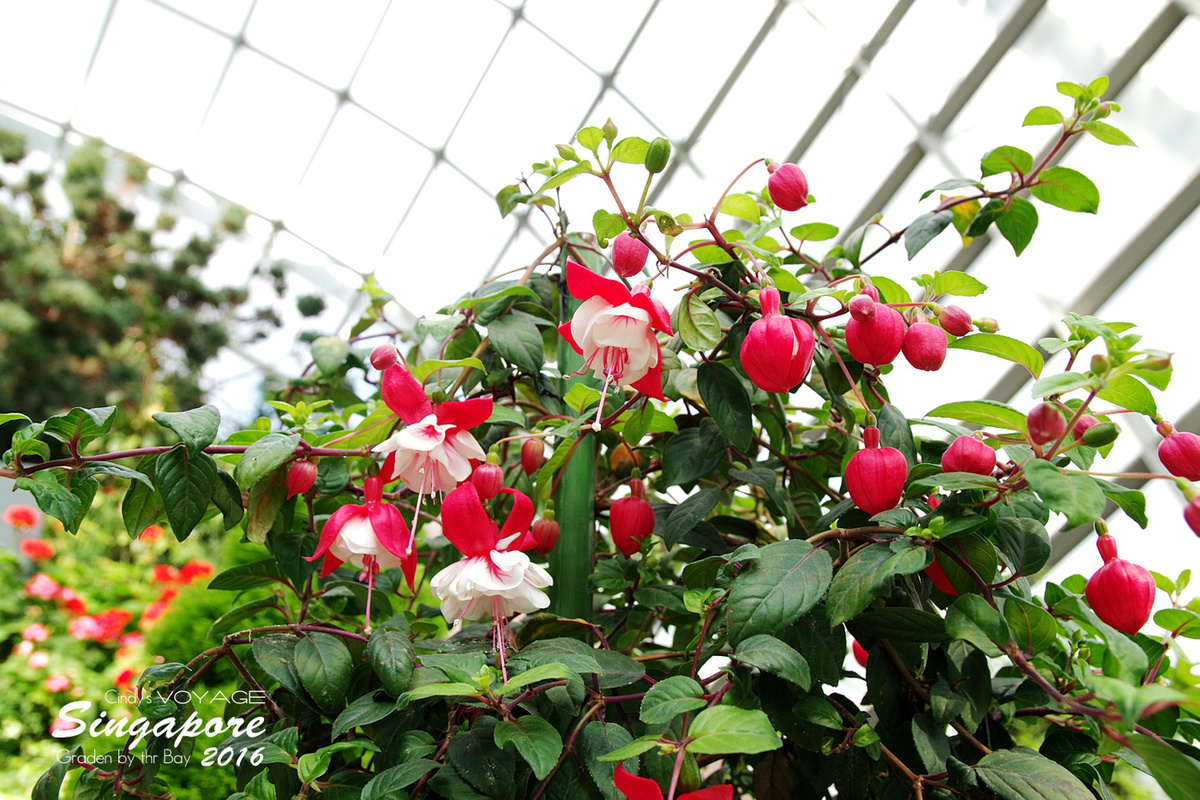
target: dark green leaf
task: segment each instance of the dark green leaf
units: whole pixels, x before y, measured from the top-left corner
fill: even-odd
[[[1025,477],[1029,484],[1050,509],[1065,514],[1069,527],[1074,527],[1092,522],[1103,513],[1105,498],[1096,482],[1089,476],[1065,473],[1049,462],[1030,458],[1024,465]]]
[[[82,752],[82,747],[76,746],[55,760],[54,764],[36,781],[31,793],[31,800],[59,800],[59,796],[61,785],[68,771],[77,767],[72,763],[74,758],[80,756]]]
[[[1033,169],[1033,158],[1029,153],[1019,148],[1008,146],[1001,146],[988,152],[981,161],[981,172],[984,177],[997,174],[1012,173],[1022,175],[1028,174]]]
[[[38,506],[43,512],[60,520],[68,529],[72,526],[82,507],[81,499],[57,481],[51,471],[40,471],[33,474],[33,477],[17,477],[14,482],[16,487],[30,492]]]
[[[366,726],[383,719],[397,710],[396,704],[392,702],[376,702],[374,693],[370,693],[359,698],[345,708],[337,717],[332,726],[332,734],[334,738],[357,727]]]
[[[556,764],[563,750],[563,740],[555,727],[540,717],[529,715],[510,721],[502,721],[495,727],[494,738],[497,746],[504,749],[511,741],[520,754],[530,766],[538,780],[544,780]]]
[[[758,559],[746,565],[733,582],[728,601],[730,612],[729,636],[734,645],[755,634],[776,632],[790,625],[812,608],[825,593],[832,577],[832,564],[829,554],[823,549],[814,549],[806,541],[788,540],[768,545],[760,549]]]
[[[615,763],[599,761],[601,757],[632,742],[633,738],[625,728],[617,724],[595,721],[590,723],[584,728],[580,753],[583,757],[583,762],[605,800],[626,800],[625,796],[616,789],[613,774],[615,770]],[[634,772],[638,769],[637,757],[634,757],[624,762],[626,770]]]
[[[96,408],[75,408],[53,416],[46,420],[43,429],[45,433],[64,442],[74,441],[81,445],[90,440],[109,432],[114,421],[115,405]]]
[[[917,450],[915,441],[907,419],[901,411],[890,403],[881,407],[877,413],[877,426],[880,431],[881,446],[897,448],[904,455],[910,469],[917,463]]]
[[[1049,535],[1045,527],[1036,520],[1022,517],[1000,517],[995,522],[995,532],[997,543],[1004,551],[1006,556],[1005,560],[1015,573],[1031,577],[1041,570],[1050,557],[1051,551]]]
[[[262,610],[274,605],[279,601],[273,596],[267,596],[258,598],[236,606],[216,619],[208,629],[207,638],[219,640],[232,631],[239,622],[257,615]]]
[[[992,224],[1005,211],[1005,204],[999,200],[989,200],[974,217],[963,236],[967,238],[982,236]]]
[[[907,228],[904,235],[907,257],[911,262],[912,258],[948,226],[953,218],[953,212],[946,210],[936,213],[930,212],[917,217]]]
[[[361,800],[378,800],[393,795],[412,784],[431,771],[437,769],[441,766],[438,762],[424,758],[417,758],[407,760],[374,776],[361,790]]]
[[[1169,744],[1155,740],[1143,734],[1135,734],[1130,737],[1130,746],[1144,758],[1147,766],[1158,783],[1172,800],[1196,800],[1197,787],[1200,787],[1200,763],[1181,753]]]
[[[803,656],[784,642],[768,634],[758,634],[740,641],[733,659],[745,663],[781,677],[805,691],[809,689],[811,682],[809,667]]]
[[[662,527],[662,538],[668,547],[673,547],[690,531],[715,508],[722,492],[718,489],[706,489],[686,499],[672,510]]]
[[[753,431],[753,421],[749,397],[737,375],[728,367],[721,363],[710,361],[699,365],[697,373],[697,386],[705,406],[725,435],[736,448],[744,453],[750,453]]]
[[[367,652],[372,668],[379,677],[386,691],[394,697],[398,697],[409,688],[415,664],[415,650],[407,635],[395,630],[378,628],[372,632],[368,641]]]
[[[488,325],[488,335],[497,352],[509,363],[526,372],[536,373],[540,371],[544,358],[543,344],[541,335],[531,316],[518,312],[512,312],[496,319]]]
[[[254,639],[251,645],[251,651],[256,661],[262,669],[279,683],[282,687],[298,697],[306,697],[295,666],[295,655],[298,639],[295,635],[272,634]]]
[[[236,466],[233,475],[236,482],[241,488],[249,488],[278,468],[293,455],[300,440],[300,434],[287,435],[276,431],[268,434],[249,446]]]
[[[911,726],[913,741],[926,771],[930,774],[945,771],[947,758],[951,755],[950,744],[945,732],[945,724],[937,725],[931,716],[923,713],[914,717]]]
[[[968,186],[973,186],[979,189],[983,189],[983,184],[976,180],[963,178],[954,178],[941,182],[922,193],[920,200],[924,200],[936,192],[951,190]]]
[[[719,321],[714,312],[699,298],[698,294],[692,293],[687,296],[677,309],[676,330],[687,347],[695,351],[710,350],[718,344],[721,338],[721,330]]]
[[[192,457],[184,444],[180,444],[159,455],[155,463],[155,484],[164,503],[167,518],[178,541],[186,539],[205,514],[217,483],[218,469],[214,460],[204,452]]]
[[[205,405],[185,412],[161,412],[153,414],[153,419],[161,425],[175,433],[188,450],[190,455],[195,455],[213,442],[216,436],[220,421],[220,412],[214,405]]]
[[[110,462],[92,461],[77,471],[75,475],[86,478],[99,474],[108,475],[140,483],[149,488],[153,488],[152,478],[141,472]]]
[[[662,478],[667,486],[687,484],[712,471],[720,463],[726,444],[724,437],[711,420],[703,420],[710,424],[716,436],[705,435],[703,422],[700,428],[689,428],[670,438],[664,448]]]
[[[286,579],[274,557],[258,561],[234,566],[214,577],[207,588],[215,590],[230,590],[239,591],[260,586],[265,586],[274,583],[284,583]]]
[[[992,791],[1005,800],[1092,800],[1093,796],[1083,783],[1065,768],[1025,747],[1020,747],[1010,750],[996,750],[982,758],[973,768],[978,779]]]
[[[989,354],[1020,365],[1026,368],[1034,378],[1039,378],[1044,365],[1043,357],[1033,348],[1023,342],[999,334],[983,333],[976,333],[957,339],[949,344],[949,348],[968,350]],[[1024,426],[1015,429],[1024,431]]]
[[[950,640],[943,619],[938,615],[918,609],[901,607],[889,607],[881,609],[868,611],[856,617],[851,627],[858,634],[897,641],[926,642],[942,642]]]
[[[1093,213],[1097,212],[1100,199],[1098,190],[1092,181],[1080,173],[1069,168],[1059,166],[1047,168],[1040,173],[1038,180],[1031,188],[1031,192],[1037,199],[1069,211]]]
[[[515,793],[515,753],[500,748],[494,740],[494,729],[498,722],[494,719],[485,717],[476,721],[468,731],[458,733],[451,739],[448,751],[448,759],[458,773],[475,789],[497,800],[512,800]]]
[[[332,714],[341,710],[344,706],[353,664],[352,656],[343,642],[337,637],[323,633],[314,633],[299,640],[295,648],[295,668],[302,684],[322,709]]]
[[[1120,508],[1143,529],[1147,528],[1148,520],[1146,513],[1146,499],[1144,494],[1138,491],[1129,489],[1118,484],[1107,481],[1096,481],[1097,485],[1108,499]]]
[[[247,539],[256,544],[263,544],[276,519],[285,499],[286,493],[286,477],[283,470],[278,470],[258,482],[251,487],[248,497],[245,522]]]
[[[1004,617],[1009,626],[1013,641],[1022,652],[1028,654],[1035,654],[1045,651],[1054,645],[1058,631],[1056,623],[1050,614],[1040,607],[1014,597],[1010,597],[1005,600]]]
[[[1019,197],[1012,197],[1009,201],[1008,209],[995,220],[996,227],[1013,248],[1016,256],[1020,256],[1031,241],[1038,224],[1038,216],[1036,208],[1031,202]]]
[[[925,568],[928,560],[927,550],[914,543],[907,544],[898,554],[887,544],[879,543],[870,545],[860,550],[844,563],[832,580],[829,589],[827,603],[830,625],[836,625],[853,618],[867,607],[874,598],[890,592],[894,578],[899,575],[913,574]]]
[[[968,641],[989,656],[999,656],[1001,649],[1009,645],[1011,637],[1007,622],[1002,614],[987,603],[983,597],[973,594],[968,594],[959,597],[949,609],[946,618],[946,629],[951,636]]]

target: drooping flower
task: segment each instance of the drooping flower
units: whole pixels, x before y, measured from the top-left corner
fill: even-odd
[[[815,350],[814,334],[806,323],[780,313],[780,295],[777,289],[769,286],[762,289],[759,295],[763,316],[752,324],[740,350],[740,358],[744,370],[754,384],[766,392],[788,392],[805,379],[811,367]]]
[[[1107,624],[1131,636],[1137,633],[1150,618],[1156,591],[1156,586],[1150,572],[1140,565],[1118,558],[1115,537],[1104,533],[1096,542],[1104,563],[1089,579],[1085,588],[1085,597],[1097,616]]]
[[[6,508],[1,515],[4,522],[20,532],[28,531],[39,525],[42,519],[40,512],[29,506],[21,504],[15,504]]]
[[[403,570],[410,590],[414,590],[416,555],[412,533],[396,507],[382,500],[383,479],[379,476],[371,476],[364,479],[363,485],[365,501],[362,505],[347,504],[337,509],[323,525],[317,547],[313,555],[304,557],[310,561],[324,557],[320,577],[325,577],[346,561],[363,570],[360,579],[368,582],[366,629],[370,631],[370,596],[377,573],[382,569],[400,566]]]
[[[34,562],[52,559],[56,553],[54,546],[50,543],[40,539],[30,538],[25,538],[19,543],[19,552]]]
[[[535,511],[532,501],[520,491],[506,488],[501,491],[514,497],[513,508],[500,530],[487,515],[475,487],[468,482],[446,495],[442,508],[442,533],[465,557],[440,571],[431,581],[431,591],[440,600],[443,616],[450,622],[460,619],[480,619],[488,615],[498,622],[518,613],[527,613],[547,607],[550,600],[542,590],[553,584],[550,575],[521,551],[535,548],[537,544],[529,530]]]
[[[767,167],[769,173],[768,184],[768,192],[773,203],[783,210],[796,211],[808,204],[809,184],[802,170],[794,163],[771,162]]]
[[[614,772],[614,782],[617,788],[629,800],[663,800],[663,793],[657,782],[652,779],[633,775],[619,762]],[[677,800],[733,800],[733,788],[731,784],[721,784],[677,795]]]
[[[631,495],[619,499],[613,502],[609,512],[610,533],[614,543],[627,559],[640,550],[641,542],[653,532],[656,522],[654,510],[644,498],[644,484],[639,478],[630,482]]]
[[[872,516],[895,507],[902,499],[907,473],[907,462],[901,451],[891,447],[880,447],[880,430],[874,426],[867,426],[863,432],[864,448],[853,455],[845,468],[845,482],[851,497],[856,506]]]
[[[664,306],[652,297],[647,286],[639,285],[631,291],[618,281],[607,279],[572,261],[568,261],[566,268],[567,285],[572,296],[583,301],[570,321],[559,326],[559,332],[574,349],[584,357],[585,369],[592,370],[596,377],[603,380],[606,394],[608,385],[628,386],[648,396],[662,401],[661,348],[653,331],[671,334],[670,318]]]
[[[469,430],[488,420],[494,405],[490,397],[432,404],[420,383],[399,363],[389,366],[383,373],[381,389],[384,402],[405,423],[405,427],[374,447],[373,451],[386,454],[382,475],[384,484],[400,478],[410,490],[418,493],[418,511],[421,497],[427,494],[447,492],[469,478],[475,466],[487,457]]]

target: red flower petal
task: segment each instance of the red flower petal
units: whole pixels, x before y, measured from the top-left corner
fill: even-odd
[[[633,775],[626,770],[622,763],[618,763],[614,773],[614,780],[616,788],[624,794],[628,800],[663,800],[662,790],[654,780]]]
[[[447,494],[443,502],[441,515],[444,535],[462,554],[469,557],[486,555],[493,550],[498,539],[496,525],[488,518],[474,485],[468,481]]]
[[[661,302],[651,296],[648,288],[644,285],[638,285],[633,290],[630,301],[631,305],[645,311],[649,314],[651,327],[670,335],[672,332],[669,314]]]
[[[577,299],[584,300],[594,296],[600,296],[612,305],[617,306],[631,301],[630,291],[620,282],[602,277],[583,266],[575,262],[568,260],[566,268],[566,275],[568,287],[571,295]]]
[[[433,413],[433,407],[422,386],[408,371],[398,364],[393,364],[384,371],[381,383],[381,393],[385,404],[407,424],[412,425]]]
[[[332,553],[325,553],[321,571],[319,577],[326,577],[343,564],[343,562],[331,554]],[[307,560],[313,560],[311,558]]]
[[[571,321],[569,320],[561,324],[558,328],[558,332],[577,353],[582,354],[582,349],[573,336],[571,332]]]
[[[313,561],[319,557],[326,554],[336,539],[342,528],[350,519],[367,513],[366,507],[359,505],[344,505],[336,510],[325,523],[322,528],[317,548],[311,556],[306,556],[304,560]]]
[[[725,800],[732,800],[733,796],[733,787],[729,784],[720,784],[677,796],[679,800]]]
[[[464,430],[472,428],[484,423],[491,416],[493,409],[493,398],[477,398],[461,401],[450,401],[439,404],[436,409],[436,417],[440,424],[452,424]]]
[[[502,492],[513,496],[514,502],[512,509],[499,533],[499,538],[503,539],[516,533],[529,531],[535,514],[534,506],[532,500],[522,492],[509,488],[503,488]],[[528,547],[516,547],[510,546],[509,549],[521,550],[536,546],[536,542]]]
[[[368,510],[371,526],[378,542],[383,548],[400,559],[415,558],[412,548],[413,538],[409,528],[398,509],[388,503],[369,503]]]

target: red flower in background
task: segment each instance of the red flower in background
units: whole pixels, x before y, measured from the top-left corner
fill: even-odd
[[[34,562],[52,559],[56,554],[55,548],[50,543],[40,539],[30,538],[25,538],[19,543],[19,552]]]
[[[133,682],[136,675],[135,671],[131,668],[126,668],[117,674],[113,682],[114,687],[121,691],[125,692],[132,691],[133,687]]]
[[[66,610],[70,613],[76,615],[81,615],[86,614],[87,610],[86,604],[76,591],[68,587],[63,587],[58,594],[58,598]]]
[[[132,619],[133,615],[122,609],[111,609],[89,616],[79,617],[70,621],[68,625],[68,630],[71,636],[82,641],[92,640],[100,642],[117,641],[121,635],[125,627]]]
[[[15,504],[6,508],[2,515],[3,521],[17,530],[23,532],[30,530],[39,525],[42,519],[40,512],[30,506],[19,504]]]
[[[623,764],[618,763],[614,775],[615,787],[630,800],[663,800],[664,795],[658,784],[653,779],[636,776],[625,770]],[[733,800],[733,787],[729,784],[721,784],[677,795],[677,800]]]
[[[22,632],[22,639],[27,641],[36,642],[46,641],[49,636],[49,632],[45,625],[38,623],[32,623],[25,628]]]
[[[146,527],[139,536],[139,539],[148,543],[152,543],[161,538],[164,533],[164,529],[155,523]]]
[[[39,572],[32,577],[25,585],[25,591],[28,596],[44,600],[50,600],[55,598],[59,593],[61,587],[56,581],[44,573]]]
[[[72,682],[65,674],[57,673],[50,676],[45,680],[44,685],[47,690],[53,693],[69,690],[72,686]]]

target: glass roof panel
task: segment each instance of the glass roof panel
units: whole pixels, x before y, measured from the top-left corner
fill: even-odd
[[[341,89],[348,84],[385,10],[387,0],[358,0],[352,3],[330,3],[323,0],[257,0],[246,28],[245,38],[249,44],[335,89]]]
[[[563,14],[561,0],[528,0],[523,7],[523,17],[552,39],[560,43],[562,47],[600,73],[606,73],[612,70],[645,16],[650,5],[643,0],[612,0],[605,2],[602,13],[590,14],[585,21],[573,15]]]
[[[194,19],[230,35],[238,35],[242,30],[254,0],[221,0],[217,3],[210,0],[153,0],[158,4],[176,9]]]

